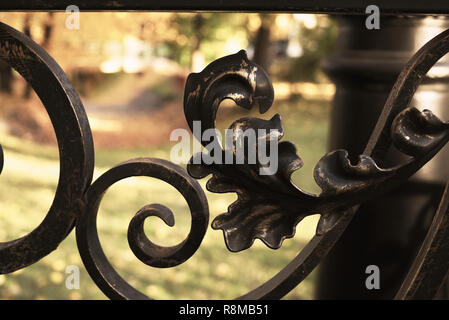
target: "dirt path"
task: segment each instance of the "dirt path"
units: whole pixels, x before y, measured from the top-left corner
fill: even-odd
[[[149,113],[132,111],[132,108],[111,108],[104,112],[96,110],[92,112],[88,104],[86,108],[94,139],[95,146],[102,148],[129,148],[164,145],[168,143],[171,131],[177,128],[187,128],[185,120],[183,116],[182,105],[177,102],[166,103],[165,105],[157,110]]]
[[[154,84],[158,81],[164,81],[163,77],[149,74],[144,76],[128,76],[95,99],[83,99],[83,101],[93,134],[95,146],[102,148],[130,148],[162,145],[168,143],[171,131],[177,128],[187,128],[183,113],[181,94],[171,101],[164,101],[153,91],[148,89],[149,85]],[[173,88],[174,91],[180,88]]]

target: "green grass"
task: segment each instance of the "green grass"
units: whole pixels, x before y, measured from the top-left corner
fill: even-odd
[[[130,219],[142,206],[152,203],[163,203],[175,213],[175,226],[170,228],[157,218],[149,218],[145,224],[146,235],[154,242],[163,245],[175,245],[185,238],[190,228],[190,215],[185,201],[179,193],[167,183],[144,177],[126,179],[112,186],[103,198],[98,217],[98,230],[105,254],[124,279],[144,293],[158,299],[232,299],[258,286],[273,276],[295,257],[313,235],[318,216],[311,216],[298,225],[295,238],[284,241],[282,248],[275,250],[269,249],[258,240],[250,249],[237,253],[231,253],[226,249],[221,232],[209,228],[201,246],[193,257],[179,266],[167,269],[159,269],[146,266],[135,257],[127,245],[126,233]],[[1,133],[0,140],[5,152],[5,166],[0,179],[0,241],[12,240],[29,232],[41,222],[51,204],[56,187],[59,171],[57,146],[42,146]],[[61,244],[58,249],[30,267],[0,277],[0,299],[102,299],[106,298],[92,281],[83,266],[76,244],[74,231]],[[312,179],[313,167],[326,150],[328,104],[324,102],[302,101],[298,103],[284,103],[272,109],[264,118],[271,117],[276,111],[283,115],[285,133],[284,140],[292,140],[298,147],[298,152],[305,164],[293,177],[296,184],[311,192],[319,192]],[[109,168],[122,161],[137,157],[148,156],[169,159],[169,145],[158,149],[108,150],[96,149],[96,163],[94,179]],[[206,192],[210,208],[210,222],[217,215],[226,211],[227,207],[237,197],[233,194],[214,194]],[[287,295],[286,299],[313,299],[315,274],[313,272],[303,283]],[[81,267],[80,290],[68,290],[65,286],[66,275],[65,270],[69,264]],[[206,179],[200,181],[204,191]],[[222,123],[229,123],[230,119],[221,119]]]

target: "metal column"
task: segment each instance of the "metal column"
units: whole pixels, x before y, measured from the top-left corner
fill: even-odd
[[[442,193],[445,179],[449,176],[449,150],[446,148],[407,183],[397,190],[381,198],[372,200],[362,205],[347,230],[320,267],[317,294],[317,299],[392,299],[416,254],[417,247],[424,237]],[[347,149],[354,162],[363,150],[379,114],[396,78],[407,61],[425,42],[449,27],[449,19],[440,17],[381,17],[379,30],[366,30],[364,16],[343,16],[337,18],[339,29],[339,37],[335,51],[324,64],[324,70],[336,85],[337,89],[333,104],[331,123],[329,149],[334,150],[340,148]],[[432,69],[414,97],[414,106],[430,109],[443,119],[449,119],[449,109],[446,105],[449,101],[449,60],[445,57]],[[370,275],[365,272],[367,265],[377,265],[380,270],[380,289],[367,290],[365,280]],[[401,160],[393,148],[382,163],[399,163]]]

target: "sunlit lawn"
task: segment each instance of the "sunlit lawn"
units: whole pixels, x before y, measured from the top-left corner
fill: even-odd
[[[152,241],[162,245],[175,245],[186,237],[190,228],[190,216],[186,203],[180,194],[166,183],[148,178],[131,178],[122,181],[110,188],[102,202],[98,219],[99,234],[106,255],[122,277],[145,294],[158,299],[232,299],[252,290],[274,275],[295,257],[315,231],[317,216],[309,217],[298,225],[295,238],[285,241],[281,249],[271,250],[257,240],[254,246],[243,252],[231,253],[226,249],[221,231],[216,231],[209,228],[201,246],[195,255],[185,263],[171,269],[159,269],[146,266],[137,259],[129,249],[126,234],[130,219],[144,204],[161,203],[171,208],[175,215],[175,226],[171,228],[156,218],[147,219],[145,226],[146,234]],[[59,172],[57,147],[41,146],[2,133],[0,140],[5,152],[5,165],[0,180],[0,241],[12,240],[27,233],[40,223],[52,202]],[[58,249],[32,266],[7,275],[0,275],[0,299],[102,299],[106,298],[92,281],[83,266],[76,244],[74,231],[61,244]],[[306,165],[294,175],[294,182],[310,192],[319,192],[312,179],[312,168],[326,150],[328,102],[301,101],[282,105],[263,118],[271,117],[274,112],[280,112],[283,117],[286,134],[283,140],[292,140],[298,147],[298,152]],[[94,179],[117,163],[136,157],[148,156],[169,159],[169,145],[158,149],[106,150],[96,149],[96,166]],[[217,215],[226,211],[227,206],[236,198],[233,194],[214,194],[206,192],[211,213],[210,222]],[[288,295],[287,299],[313,299],[314,272],[305,281]],[[80,290],[68,290],[65,285],[66,275],[65,270],[68,265],[75,265],[81,268]],[[205,191],[206,178],[200,182]]]

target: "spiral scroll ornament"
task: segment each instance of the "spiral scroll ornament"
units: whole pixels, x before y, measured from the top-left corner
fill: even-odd
[[[96,224],[98,209],[103,196],[108,188],[115,183],[128,177],[139,176],[153,177],[165,181],[177,189],[187,201],[191,214],[191,229],[186,239],[176,246],[168,247],[159,246],[150,241],[143,232],[143,221],[150,216],[157,216],[170,226],[174,226],[174,217],[172,212],[166,207],[160,204],[147,205],[137,212],[131,221],[128,230],[128,239],[131,249],[141,261],[150,266],[164,268],[172,267],[181,264],[191,257],[199,247],[207,229],[209,218],[209,213],[207,200],[198,182],[189,176],[184,169],[165,160],[150,158],[139,158],[122,163],[110,169],[94,182],[87,192],[85,201],[86,205],[85,210],[78,221],[76,229],[77,241],[80,254],[87,270],[100,289],[111,299],[147,299],[148,297],[129,285],[114,269],[104,254],[99,239]]]

